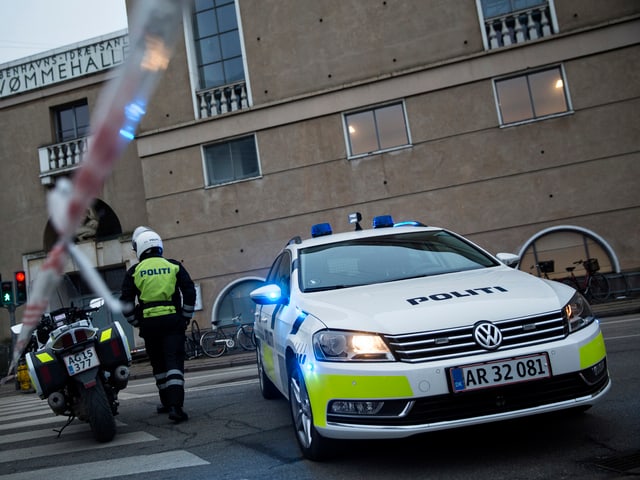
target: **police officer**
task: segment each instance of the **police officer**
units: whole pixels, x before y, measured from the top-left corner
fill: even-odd
[[[124,313],[128,322],[139,329],[140,335],[145,341],[145,346],[152,368],[158,390],[161,403],[157,408],[157,413],[168,413],[171,420],[177,423],[188,420],[188,415],[183,411],[184,395],[184,359],[185,331],[193,316],[196,297],[195,286],[188,272],[177,260],[163,258],[163,244],[159,235],[147,227],[137,227],[132,238],[132,245],[139,262],[128,270],[123,281],[121,299],[125,307]]]

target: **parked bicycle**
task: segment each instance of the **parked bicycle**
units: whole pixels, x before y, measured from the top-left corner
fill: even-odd
[[[597,273],[600,268],[597,258],[590,258],[586,260],[580,260],[573,262],[574,266],[566,267],[566,271],[570,273],[570,277],[563,279],[562,282],[574,288],[583,294],[589,302],[601,302],[605,300],[609,297],[610,291],[608,280],[603,274]],[[575,276],[574,272],[576,266],[582,264],[586,273],[584,277],[579,278]]]
[[[554,272],[555,268],[555,264],[554,260],[550,260],[546,261],[541,261],[530,267],[532,270],[535,268],[539,277],[542,275],[545,279],[550,279],[548,274]]]
[[[195,319],[191,321],[190,333],[186,335],[185,344],[185,359],[189,360],[200,357],[205,354],[202,348],[200,343],[202,335],[199,325]]]
[[[241,313],[232,318],[232,324],[218,327],[217,322],[212,323],[212,330],[204,333],[200,339],[200,343],[203,353],[208,356],[214,358],[222,355],[237,345],[244,350],[255,350],[256,346],[252,323],[243,323],[241,319]],[[233,328],[233,333],[229,334],[229,328]]]

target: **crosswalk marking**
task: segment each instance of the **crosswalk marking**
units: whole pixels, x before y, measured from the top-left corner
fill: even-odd
[[[0,480],[31,480],[35,478],[63,478],[67,480],[97,480],[136,474],[189,467],[206,465],[210,463],[195,455],[183,450],[177,450],[148,455],[118,458],[118,469],[114,472],[114,460],[108,460],[79,464],[48,468],[6,475],[0,475]]]
[[[152,444],[160,439],[144,431],[128,432],[119,432],[112,441],[103,443],[93,441],[89,424],[76,420],[65,428],[62,436],[58,438],[58,434],[54,429],[61,429],[66,423],[66,416],[56,416],[49,407],[46,401],[33,394],[27,395],[19,391],[14,395],[4,395],[0,397],[0,480],[24,480],[51,476],[74,480],[98,480],[137,474],[209,465],[208,461],[185,450],[175,450],[149,455],[126,456],[127,445]],[[113,447],[124,455],[105,460],[83,463],[66,463],[54,462],[60,466],[28,470],[29,466],[22,461],[26,459],[70,457],[75,452],[99,451]],[[135,401],[141,398],[158,396],[156,391],[150,394],[123,394],[120,399]],[[6,473],[14,469],[19,465],[27,470],[20,472]],[[126,424],[116,420],[117,426],[126,426]],[[193,390],[198,391],[206,388],[196,386]]]
[[[52,429],[43,429],[39,430],[31,430],[14,433],[3,434],[0,438],[0,445],[4,444],[8,444],[38,439],[39,440],[52,436],[57,436],[57,432]],[[69,435],[89,430],[88,424],[84,423],[78,423],[76,424],[71,424],[64,429],[64,434]]]
[[[19,429],[23,429],[27,427],[31,427],[40,425],[47,424],[55,423],[60,425],[60,427],[64,426],[67,420],[65,416],[57,416],[50,412],[51,417],[45,417],[11,423],[0,424],[0,432],[8,430]],[[116,421],[116,425],[124,425],[120,422]]]
[[[112,441],[104,443],[94,442],[89,442],[85,439],[63,441],[44,445],[33,445],[28,447],[9,450],[0,452],[0,463],[24,459],[63,454],[67,454],[72,451],[95,450],[95,449],[108,448],[157,440],[158,438],[145,432],[133,432],[117,435]]]

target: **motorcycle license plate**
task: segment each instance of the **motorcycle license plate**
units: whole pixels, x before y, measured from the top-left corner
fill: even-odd
[[[72,376],[99,365],[100,363],[95,348],[91,346],[84,350],[70,355],[64,356],[65,365],[70,376]]]
[[[508,384],[547,378],[551,376],[548,359],[545,353],[473,365],[467,365],[450,369],[450,375],[454,392],[468,391]]]

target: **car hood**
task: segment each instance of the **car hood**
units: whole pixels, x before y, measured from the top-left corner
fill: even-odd
[[[484,269],[397,281],[373,285],[302,294],[298,307],[317,318],[329,328],[348,329],[394,334],[431,329],[449,328],[472,324],[482,320],[495,321],[558,311],[568,302],[572,295],[572,289],[558,282],[546,281],[527,273],[507,267],[497,267]]]

